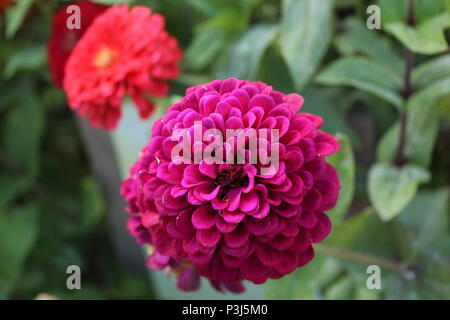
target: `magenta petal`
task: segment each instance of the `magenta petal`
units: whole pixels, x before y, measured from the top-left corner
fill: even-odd
[[[254,282],[256,284],[260,284],[264,283],[267,279],[268,275],[268,269],[260,261],[255,254],[243,262],[240,269],[241,273],[244,277],[250,281]]]
[[[233,231],[229,233],[224,234],[224,240],[227,245],[232,248],[240,247],[242,246],[248,241],[249,237],[249,233],[245,227],[241,226],[239,226]]]
[[[249,212],[257,208],[259,200],[258,194],[253,191],[246,194],[242,194],[239,207],[243,212]]]
[[[186,188],[198,185],[203,183],[207,181],[207,177],[201,174],[199,170],[198,165],[193,164],[186,167],[183,174],[183,178],[181,182],[181,185]]]
[[[199,171],[203,174],[213,179],[217,177],[217,166],[214,164],[206,164],[204,160],[200,163],[199,167]]]
[[[231,212],[227,211],[223,211],[222,214],[223,219],[227,222],[230,223],[238,223],[244,219],[246,215],[247,214],[237,211]]]
[[[270,246],[264,244],[260,244],[256,249],[256,252],[259,259],[265,266],[271,267],[277,265],[280,261],[282,257],[282,252]]]
[[[193,268],[186,267],[181,270],[177,277],[177,288],[183,291],[194,291],[199,289],[200,285],[200,276],[198,272],[198,271]]]
[[[195,210],[192,215],[192,223],[195,228],[199,230],[204,230],[209,229],[214,226],[217,220],[218,214],[217,212],[210,208],[210,206],[206,205],[201,207],[200,207]]]
[[[201,244],[206,247],[213,247],[220,241],[221,237],[221,233],[214,227],[213,228],[205,230],[199,230],[197,233],[197,241]]]

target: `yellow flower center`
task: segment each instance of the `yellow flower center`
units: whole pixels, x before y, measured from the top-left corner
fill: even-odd
[[[97,53],[94,58],[93,63],[94,66],[99,69],[105,69],[112,65],[114,63],[115,57],[115,52],[112,50],[108,48],[104,48],[97,52]]]

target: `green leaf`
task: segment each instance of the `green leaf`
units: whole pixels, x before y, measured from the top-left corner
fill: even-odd
[[[329,66],[316,77],[316,82],[326,85],[340,85],[351,86],[358,89],[366,91],[379,97],[394,105],[400,110],[403,104],[402,99],[395,91],[400,90],[402,86],[402,80],[400,76],[388,68],[376,62],[364,58],[354,57],[348,58],[340,58]]]
[[[6,34],[7,38],[12,38],[16,33],[22,24],[25,18],[27,13],[34,1],[35,0],[22,0],[17,2],[17,4],[11,8],[7,10],[5,19],[6,23]]]
[[[186,65],[189,70],[199,71],[208,65],[221,51],[227,43],[230,36],[229,32],[222,28],[200,28],[197,32],[192,43],[185,52],[185,59],[183,63]]]
[[[317,299],[318,295],[318,272],[322,265],[323,264],[324,256],[318,253],[311,262],[304,266],[295,270],[290,274],[276,280],[268,280],[265,285],[265,294],[267,299],[296,300],[308,300]]]
[[[340,144],[340,150],[336,153],[328,157],[327,158],[327,162],[333,166],[337,171],[341,186],[340,195],[337,204],[332,210],[328,211],[328,214],[334,225],[341,223],[353,199],[355,182],[355,161],[352,147],[347,137],[339,133],[336,137]]]
[[[368,255],[379,258],[391,260],[396,256],[396,249],[393,244],[395,241],[394,235],[389,224],[383,223],[372,209],[369,208],[354,216],[345,222],[334,228],[330,236],[325,241],[325,245],[328,249],[333,248],[336,250],[344,250],[348,253],[355,254],[361,257],[361,255]],[[352,275],[356,279],[366,278],[366,269],[370,262],[364,263],[362,259],[351,259],[346,255],[341,254],[339,258],[336,254],[338,260]],[[325,253],[327,251],[321,250]]]
[[[335,38],[335,44],[342,55],[351,55],[362,54],[372,59],[372,60],[389,67],[396,71],[397,73],[402,74],[404,69],[402,59],[388,44],[385,39],[378,36],[376,32],[368,29],[362,21],[354,18],[348,18],[343,23],[346,32],[340,35]]]
[[[399,216],[399,220],[407,229],[411,233],[410,242],[409,244],[413,253],[412,259],[424,250],[434,247],[444,239],[447,232],[448,218],[447,214],[449,197],[449,189],[442,189],[435,191],[426,191],[420,192],[402,212]]]
[[[16,198],[18,196],[28,190],[32,183],[32,179],[28,176],[23,176],[25,175],[18,176],[9,172],[0,172],[0,209]]]
[[[235,77],[240,79],[253,80],[255,79],[261,59],[266,50],[273,40],[277,33],[278,27],[277,25],[269,24],[260,24],[253,26],[240,37],[231,48],[224,64],[219,73],[219,78]]]
[[[8,156],[13,163],[25,172],[34,173],[37,168],[38,154],[43,127],[43,117],[42,110],[39,109],[38,102],[31,88],[28,88],[28,92],[19,99],[17,104],[7,115],[5,129],[5,150]]]
[[[407,120],[405,148],[405,155],[409,162],[427,168],[430,163],[438,130],[439,118],[438,102],[440,98],[450,94],[450,77],[445,79],[436,81],[429,86],[413,95],[407,103]],[[395,155],[398,144],[400,128],[398,122],[383,136],[377,148],[377,157],[380,162],[391,162]]]
[[[10,212],[0,211],[0,258],[2,262],[0,265],[0,295],[8,295],[16,282],[19,278],[23,264],[37,238],[38,230],[38,211],[36,207],[24,207]]]
[[[407,10],[408,0],[378,0],[378,4],[381,10],[382,23],[385,24],[401,21],[406,21]]]
[[[414,197],[420,184],[428,181],[430,177],[428,172],[421,168],[413,165],[408,165],[401,167],[397,167],[383,163],[373,165],[369,172],[368,185],[369,198],[383,221],[389,221],[400,213]]]
[[[444,52],[448,50],[448,44],[445,38],[444,31],[446,28],[450,27],[450,13],[445,13],[438,16],[431,18],[417,26],[416,28],[409,26],[404,22],[398,22],[387,24],[385,28],[390,33],[398,39],[404,45],[412,51],[421,54],[435,54]]]
[[[9,58],[6,64],[4,71],[4,77],[8,78],[12,77],[16,72],[20,71],[24,71],[35,70],[40,68],[45,65],[46,61],[46,55],[45,46],[41,46],[29,47],[17,52]]]
[[[320,63],[329,45],[331,36],[333,0],[284,0],[282,3],[282,11],[280,39],[281,52],[288,66],[291,75],[297,88],[302,88],[306,85]]]
[[[407,17],[408,9],[408,4],[409,0],[378,0],[378,5],[380,6],[383,26],[393,22],[401,22],[406,21]],[[449,0],[414,0],[415,16],[417,22],[422,22],[440,13],[444,10],[444,3]]]
[[[424,88],[435,83],[436,81],[445,79],[446,78],[450,78],[450,54],[446,54],[448,55],[443,55],[426,62],[420,65],[414,69],[412,76],[413,81],[413,85],[417,88]]]

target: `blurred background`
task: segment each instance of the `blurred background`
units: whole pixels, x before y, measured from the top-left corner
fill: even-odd
[[[148,276],[145,265],[145,248],[139,248],[126,232],[124,204],[119,194],[120,183],[149,137],[151,123],[184,94],[187,87],[220,78],[232,77],[263,81],[284,93],[299,92],[306,100],[302,110],[323,116],[324,130],[337,135],[342,149],[329,160],[338,170],[342,186],[339,204],[329,213],[335,227],[329,237],[316,248],[316,258],[308,265],[279,280],[269,281],[263,286],[250,286],[246,298],[295,299],[450,299],[450,210],[449,205],[450,163],[450,55],[448,48],[450,21],[450,1],[446,0],[166,0],[94,1],[107,5],[122,3],[147,6],[164,15],[169,33],[177,38],[184,52],[181,76],[171,83],[171,96],[157,100],[158,110],[151,120],[140,121],[128,102],[124,103],[124,117],[117,131],[110,133],[92,129],[67,107],[65,94],[53,84],[48,67],[46,46],[51,33],[52,16],[57,9],[71,1],[0,0],[0,299],[32,299],[43,293],[62,299],[135,299],[211,297],[207,283],[194,295],[177,293],[173,282],[165,282],[163,272]],[[82,290],[67,290],[68,265],[79,265],[82,271]],[[381,288],[370,290],[366,284],[369,265],[378,265],[381,271]],[[228,294],[223,298],[240,298]]]

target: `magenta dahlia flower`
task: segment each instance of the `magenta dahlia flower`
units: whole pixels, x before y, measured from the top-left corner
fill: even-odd
[[[149,8],[141,6],[130,8],[126,5],[117,5],[109,8],[96,18],[76,45],[69,58],[65,67],[64,86],[70,107],[75,110],[80,116],[87,117],[94,128],[100,126],[106,129],[115,129],[121,116],[121,102],[126,94],[130,96],[137,107],[141,118],[147,118],[154,110],[154,104],[146,95],[165,96],[168,92],[169,88],[167,81],[176,78],[179,73],[179,63],[182,57],[182,52],[178,45],[177,40],[169,35],[165,29],[164,17],[160,14],[153,13]]]
[[[215,81],[190,88],[182,100],[168,109],[167,114],[157,121],[152,129],[152,138],[130,171],[130,177],[123,182],[122,193],[128,203],[129,229],[139,242],[151,244],[155,249],[149,261],[149,267],[160,269],[162,265],[172,267],[176,276],[181,274],[176,268],[181,267],[185,274],[179,277],[189,289],[197,288],[198,274],[211,280],[215,287],[242,290],[241,280],[248,280],[259,285],[269,278],[279,278],[308,263],[314,256],[312,244],[322,241],[331,231],[331,222],[324,212],[334,207],[340,188],[338,177],[334,168],[324,158],[340,148],[335,138],[319,129],[323,122],[320,117],[306,113],[298,113],[303,103],[303,98],[296,94],[282,94],[264,83],[228,79]],[[200,140],[193,138],[199,130],[204,133]],[[229,130],[236,134],[229,137]]]

